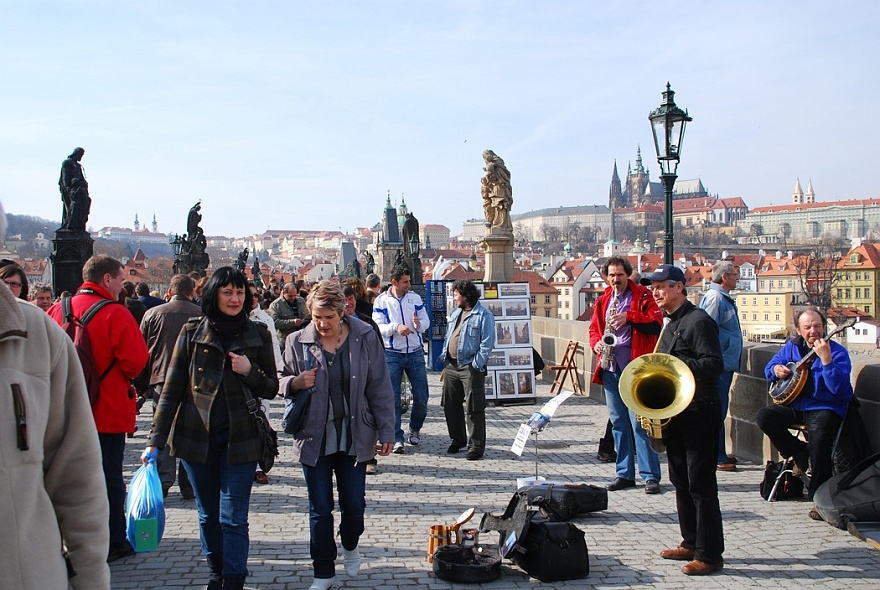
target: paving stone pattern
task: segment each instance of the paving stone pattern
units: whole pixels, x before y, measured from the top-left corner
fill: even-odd
[[[585,533],[590,555],[590,575],[582,580],[542,584],[505,560],[500,578],[482,588],[689,588],[712,589],[800,587],[843,588],[880,588],[880,553],[847,533],[808,518],[809,503],[793,501],[766,503],[757,492],[763,466],[742,464],[736,473],[718,473],[725,532],[724,570],[708,577],[689,577],[680,573],[681,563],[660,559],[658,552],[679,542],[674,493],[663,464],[663,494],[646,496],[641,480],[637,488],[609,493],[609,510],[573,520]],[[467,507],[476,507],[475,526],[483,512],[502,513],[516,487],[516,478],[535,475],[535,457],[533,440],[520,459],[509,451],[518,427],[538,406],[508,406],[487,408],[487,453],[482,461],[467,461],[463,453],[447,455],[448,438],[439,397],[439,373],[429,373],[431,404],[419,447],[406,446],[406,454],[380,458],[378,475],[368,476],[366,530],[359,544],[365,560],[359,577],[348,578],[341,565],[341,548],[337,568],[338,587],[395,590],[470,588],[474,585],[453,584],[435,577],[426,558],[429,525],[450,523]],[[291,461],[282,433],[281,454],[266,486],[254,486],[250,512],[250,575],[245,588],[262,590],[307,589],[312,579],[308,542],[307,498],[301,468]],[[208,568],[201,554],[194,501],[183,501],[175,485],[166,503],[166,529],[159,550],[111,563],[113,589],[205,588]],[[614,477],[614,466],[596,461],[597,441],[604,431],[607,414],[604,406],[586,398],[573,397],[563,404],[539,440],[538,473],[548,478],[605,485]],[[149,426],[150,404],[146,404],[138,421],[139,430],[128,442],[126,457],[127,479],[135,471]],[[539,404],[550,397],[548,384],[538,384]],[[277,425],[283,402],[273,401],[273,422]],[[497,533],[482,534],[480,543],[497,544]]]

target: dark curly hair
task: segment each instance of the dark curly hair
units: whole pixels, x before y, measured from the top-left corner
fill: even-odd
[[[453,290],[458,291],[465,299],[470,307],[473,307],[479,301],[480,295],[479,290],[473,282],[469,280],[457,280],[453,285]]]

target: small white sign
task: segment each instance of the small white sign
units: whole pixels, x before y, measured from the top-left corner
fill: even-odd
[[[527,424],[522,424],[517,433],[516,437],[510,450],[518,456],[521,456],[527,441],[533,429]]]

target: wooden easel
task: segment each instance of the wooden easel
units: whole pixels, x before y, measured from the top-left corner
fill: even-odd
[[[550,365],[546,367],[549,370],[555,370],[556,374],[550,390],[551,394],[555,392],[557,385],[561,391],[567,375],[570,378],[575,395],[583,396],[584,393],[580,385],[575,362],[575,356],[579,346],[579,341],[570,341],[564,354],[562,360],[559,364]]]

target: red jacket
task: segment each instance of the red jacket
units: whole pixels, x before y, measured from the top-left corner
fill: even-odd
[[[663,316],[661,311],[654,300],[652,294],[648,288],[637,284],[630,279],[627,284],[632,293],[632,301],[631,306],[627,313],[627,322],[632,326],[631,355],[631,360],[643,355],[653,352],[659,334],[662,327]],[[612,297],[612,289],[610,285],[597,300],[595,305],[589,330],[590,336],[590,345],[591,351],[604,335],[607,307]],[[603,370],[596,366],[592,379],[592,383],[602,383],[601,374]]]
[[[134,432],[136,416],[136,402],[130,381],[140,374],[150,356],[136,320],[124,305],[109,305],[100,310],[88,324],[87,328],[92,346],[92,354],[97,370],[103,373],[115,357],[116,363],[102,382],[99,400],[92,410],[98,433],[114,434]],[[103,287],[91,282],[86,282],[79,287],[94,290],[96,294],[76,294],[71,300],[73,314],[78,317],[82,316],[92,304],[102,299],[111,299],[110,294]],[[60,325],[64,323],[60,301],[47,310],[51,317]]]

